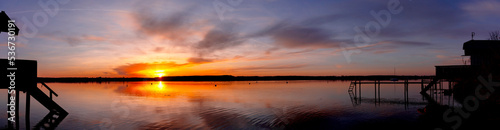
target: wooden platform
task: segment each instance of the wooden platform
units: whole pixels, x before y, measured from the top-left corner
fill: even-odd
[[[2,84],[0,89],[9,89],[9,91],[15,90],[15,94],[8,94],[7,100],[12,100],[9,98],[15,97],[15,114],[13,117],[15,118],[15,122],[8,121],[7,125],[9,129],[19,129],[19,99],[20,92],[26,92],[26,108],[25,119],[26,128],[31,128],[29,119],[30,111],[30,102],[31,96],[50,111],[45,118],[41,120],[38,124],[34,126],[34,129],[55,129],[60,122],[68,115],[68,112],[65,110],[54,101],[52,95],[58,96],[49,86],[42,82],[40,82],[49,92],[48,94],[44,93],[37,85],[38,81],[37,80],[37,61],[33,60],[15,60],[13,65],[9,60],[5,59],[0,59],[0,66],[2,67],[0,73],[4,75],[0,79]],[[8,110],[11,107],[7,106]],[[14,75],[9,77],[8,75]],[[9,119],[11,116],[9,114]]]
[[[374,81],[370,82],[357,82],[357,84],[417,84],[428,83],[426,82],[396,82],[398,81],[394,82],[379,82]]]
[[[11,79],[6,75],[9,75],[14,72],[15,74],[15,82],[16,90],[23,91],[30,87],[36,87],[37,81],[37,61],[33,60],[21,60],[19,59],[14,61],[14,66],[9,65],[9,60],[5,59],[0,59],[0,67],[3,69],[0,69],[0,74],[2,74],[2,76],[0,76],[0,80],[2,84],[1,86],[0,84],[0,89],[7,89],[10,85],[10,83]]]

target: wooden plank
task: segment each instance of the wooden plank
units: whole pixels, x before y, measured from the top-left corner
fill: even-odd
[[[421,82],[378,82],[381,84],[406,84],[404,83],[413,84],[421,84]],[[374,82],[358,82],[358,84],[374,84]]]

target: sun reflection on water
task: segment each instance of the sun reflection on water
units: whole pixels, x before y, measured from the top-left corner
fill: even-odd
[[[168,88],[168,84],[161,81],[156,81],[156,82],[136,83],[130,83],[127,88],[121,91],[130,95],[138,96],[157,97],[163,97],[173,95],[171,94],[175,92],[174,91]]]
[[[157,86],[159,90],[163,90],[164,86],[162,82],[163,81],[159,81],[158,86]]]

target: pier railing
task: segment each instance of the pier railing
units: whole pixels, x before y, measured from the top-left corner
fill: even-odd
[[[43,86],[49,90],[50,99],[52,100],[52,95],[56,95],[54,96],[58,97],[58,94],[56,93],[49,87],[43,82],[40,82],[42,85]]]

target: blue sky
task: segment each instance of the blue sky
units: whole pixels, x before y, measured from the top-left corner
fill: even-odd
[[[159,74],[166,75],[361,75],[392,74],[395,66],[397,74],[412,75],[434,75],[434,65],[462,64],[462,44],[471,39],[471,32],[477,33],[474,39],[485,40],[489,38],[488,32],[499,30],[500,10],[500,2],[492,0],[477,1],[467,0],[446,0],[442,1],[418,0],[313,0],[309,1],[289,0],[207,0],[129,1],[125,0],[103,1],[48,0],[35,2],[17,1],[1,1],[0,9],[6,12],[22,30],[18,41],[17,58],[39,60],[38,76],[48,77],[103,76],[107,77],[124,76],[154,76]],[[355,28],[359,28],[366,37],[361,37]],[[4,47],[0,52],[6,54],[8,48]],[[6,39],[6,34],[2,33],[0,37]],[[46,11],[43,5],[50,5]]]

